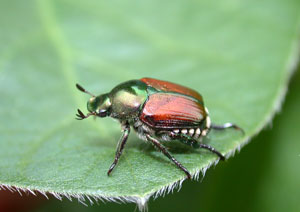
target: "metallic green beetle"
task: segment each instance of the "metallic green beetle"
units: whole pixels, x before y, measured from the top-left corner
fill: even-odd
[[[228,128],[233,128],[243,131],[240,127],[231,123],[227,123],[223,125],[215,125],[211,123],[208,111],[204,104],[202,97],[199,93],[194,90],[174,83],[150,78],[143,78],[139,80],[133,80],[125,82],[115,87],[108,93],[96,96],[87,91],[81,85],[75,84],[79,90],[92,96],[87,103],[87,108],[89,112],[86,116],[78,109],[77,119],[81,120],[90,116],[103,117],[109,116],[120,121],[123,133],[118,145],[114,161],[110,167],[107,174],[109,175],[117,164],[127,140],[131,127],[135,130],[140,138],[150,142],[156,147],[175,164],[180,169],[185,172],[188,178],[192,177],[187,169],[171,155],[165,147],[159,141],[171,141],[178,140],[195,148],[204,148],[219,156],[221,160],[225,159],[223,155],[212,147],[201,142],[202,138],[206,136],[211,129],[222,130]]]

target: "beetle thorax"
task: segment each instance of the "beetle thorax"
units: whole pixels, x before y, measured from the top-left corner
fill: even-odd
[[[133,119],[137,118],[139,114],[142,107],[147,99],[148,94],[147,93],[147,89],[144,83],[141,83],[141,82],[137,80],[132,80],[134,81],[129,81],[119,85],[112,90],[109,94],[111,102],[111,116],[114,118],[121,120],[126,120]]]

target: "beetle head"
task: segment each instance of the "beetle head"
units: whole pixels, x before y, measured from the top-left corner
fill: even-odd
[[[96,97],[95,96],[91,97],[87,103],[87,108],[90,113],[94,113],[96,115],[100,117],[105,117],[110,115],[111,107],[111,102],[109,97],[108,94],[104,94]]]
[[[87,103],[87,108],[90,113],[89,113],[86,115],[84,115],[78,108],[77,112],[79,112],[76,114],[77,118],[75,119],[81,120],[87,118],[92,115],[95,116],[101,117],[105,117],[110,115],[111,107],[111,102],[109,97],[108,94],[104,94],[102,95],[96,96],[83,88],[83,87],[78,84],[76,84],[76,86],[79,90],[92,96]]]

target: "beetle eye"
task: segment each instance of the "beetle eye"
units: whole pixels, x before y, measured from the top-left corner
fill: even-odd
[[[102,117],[106,117],[107,115],[107,110],[97,110],[97,116]]]
[[[107,111],[103,109],[97,109],[96,113],[97,111],[97,114],[105,113]]]

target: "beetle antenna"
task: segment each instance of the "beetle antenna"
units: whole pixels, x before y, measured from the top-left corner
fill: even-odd
[[[76,84],[77,89],[92,96],[93,97],[95,97],[95,95],[94,95],[85,89],[80,85],[77,83]]]
[[[96,113],[89,113],[86,115],[84,115],[82,111],[79,109],[77,110],[78,114],[75,115],[77,116],[76,119],[78,120],[82,120],[87,118],[92,115],[96,115]]]

